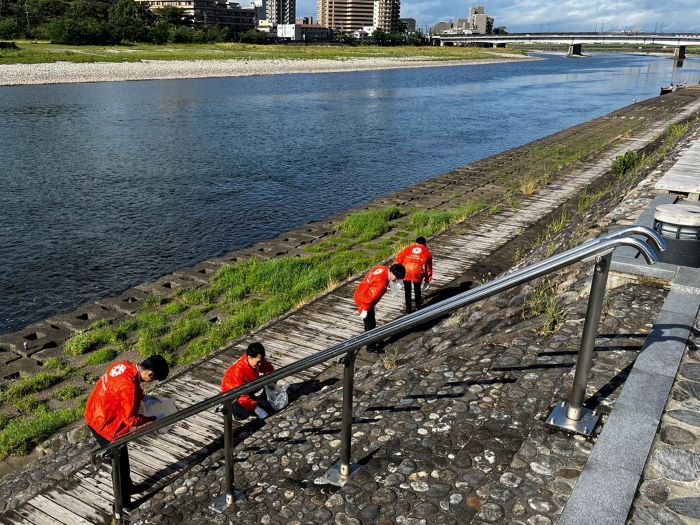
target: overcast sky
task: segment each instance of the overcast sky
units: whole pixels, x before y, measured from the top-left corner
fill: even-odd
[[[700,0],[496,0],[480,3],[458,0],[402,0],[401,16],[416,19],[418,26],[434,25],[438,22],[467,18],[469,9],[472,5],[483,5],[488,15],[494,17],[496,26],[506,26],[510,32],[567,31],[621,30],[640,29],[649,32],[661,30],[662,24],[664,32],[700,32]],[[316,16],[316,0],[297,0],[297,17]]]

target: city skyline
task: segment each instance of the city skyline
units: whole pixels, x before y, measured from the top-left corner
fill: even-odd
[[[622,1],[589,0],[588,2],[568,0],[493,0],[489,2],[476,1],[471,3],[460,0],[402,0],[401,18],[415,18],[419,27],[432,26],[441,21],[455,21],[459,18],[467,18],[471,6],[483,5],[488,15],[495,18],[495,26],[506,26],[510,32],[599,31],[618,31],[639,29],[646,32],[700,32],[700,3],[696,0],[669,0],[662,3],[650,0]],[[316,0],[297,0],[297,16],[316,16]]]

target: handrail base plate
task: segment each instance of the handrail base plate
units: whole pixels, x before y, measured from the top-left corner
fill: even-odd
[[[582,417],[579,421],[572,420],[567,417],[568,408],[568,404],[562,401],[555,406],[547,420],[546,423],[549,426],[589,437],[592,435],[600,416],[592,410],[586,408],[582,408]]]
[[[341,487],[354,476],[361,467],[359,464],[351,464],[350,470],[350,474],[346,476],[341,475],[341,462],[340,460],[335,464],[322,476],[315,479],[314,483],[318,485],[328,484]]]
[[[245,493],[235,489],[234,494],[233,501],[229,501],[228,496],[224,494],[215,498],[213,503],[208,507],[212,510],[218,513],[222,513],[229,507],[231,503],[244,501],[248,498]]]

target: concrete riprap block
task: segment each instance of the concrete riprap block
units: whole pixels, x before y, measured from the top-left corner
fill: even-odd
[[[223,265],[223,263],[216,261],[206,261],[195,266],[179,270],[172,275],[174,275],[183,279],[195,281],[204,284],[208,283],[213,279],[217,272]]]
[[[53,317],[48,320],[51,324],[59,326],[62,328],[71,330],[74,332],[83,332],[90,328],[93,324],[99,321],[104,320],[111,322],[124,316],[125,313],[94,303],[83,306],[72,312]]]
[[[6,384],[12,381],[23,378],[31,377],[44,370],[33,358],[22,357],[9,363],[0,370],[0,382]]]
[[[172,275],[167,275],[153,282],[140,285],[136,287],[136,288],[149,294],[158,294],[165,297],[170,297],[180,290],[184,290],[201,287],[201,283],[190,279],[186,279],[178,275],[170,274]]]
[[[7,346],[0,343],[0,370],[2,370],[5,366],[13,361],[20,359],[21,355],[14,352]]]
[[[41,322],[32,324],[19,331],[9,334],[0,337],[0,347],[4,348],[22,356],[28,357],[41,350],[57,347],[72,335],[73,332],[58,324],[50,321],[43,321]]]
[[[252,257],[248,254],[244,254],[240,251],[236,251],[214,259],[210,262],[218,263],[222,265],[232,265],[249,259]]]
[[[125,314],[133,314],[141,308],[148,294],[145,292],[136,288],[132,288],[125,291],[118,296],[102,299],[96,302],[97,304],[110,309],[116,310]]]

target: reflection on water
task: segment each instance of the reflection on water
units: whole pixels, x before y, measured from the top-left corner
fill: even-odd
[[[638,100],[658,95],[660,86],[675,82],[697,83],[700,76],[700,61],[688,58],[679,70],[671,59],[645,56],[597,55],[579,60],[548,54],[546,60],[493,65],[245,78],[12,87],[0,88],[0,214],[0,237],[3,254],[0,265],[0,333],[15,330],[28,323],[251,243],[371,200],[484,157],[602,115]]]

